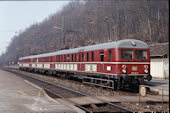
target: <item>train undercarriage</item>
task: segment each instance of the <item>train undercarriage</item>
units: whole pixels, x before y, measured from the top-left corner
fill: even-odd
[[[151,75],[143,76],[133,76],[126,75],[119,77],[119,79],[117,81],[117,86],[118,84],[117,88],[119,89],[132,88],[139,88],[139,85],[144,84],[142,83],[146,80],[149,81],[153,78],[152,77]]]
[[[105,85],[106,84],[110,86],[108,87],[115,87],[112,89],[116,90],[118,89],[133,88],[131,87],[135,88],[139,88],[139,85],[144,83],[142,82],[146,80],[150,81],[152,78],[152,76],[150,75],[144,76],[146,77],[140,76],[134,76],[124,75],[117,77],[119,76],[113,76],[101,74],[95,74],[87,73],[77,72],[65,71],[48,69],[49,70],[45,69],[25,68],[19,68],[22,70],[38,73],[43,74],[51,75],[55,76],[59,76],[63,75],[67,78],[74,78],[82,80],[85,78],[83,77],[91,77],[92,79],[96,78],[96,82],[95,80],[91,81],[94,82],[96,84],[101,84],[101,81],[103,84],[103,81],[99,80],[100,79],[109,80],[113,80],[111,81],[115,84],[109,83],[104,82]],[[87,80],[90,81],[92,80]]]

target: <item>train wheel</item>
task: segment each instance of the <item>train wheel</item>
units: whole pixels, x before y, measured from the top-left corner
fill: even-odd
[[[138,89],[139,91],[140,82],[141,81],[137,80],[136,85],[136,89]]]
[[[116,79],[114,82],[114,90],[117,90],[118,86],[118,81]]]
[[[130,82],[130,88],[133,89],[138,90],[140,85],[140,81],[138,79],[134,79],[134,80]]]
[[[125,87],[125,82],[123,78],[120,78],[119,83],[118,81],[118,85],[119,89],[123,89],[124,91]]]

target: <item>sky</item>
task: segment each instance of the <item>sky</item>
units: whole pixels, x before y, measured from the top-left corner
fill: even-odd
[[[43,21],[44,19],[50,15],[60,11],[63,7],[65,5],[70,1],[62,0],[58,0],[60,1],[0,1],[0,56],[3,52],[4,53],[12,38],[20,32],[21,32],[26,28],[35,23]]]

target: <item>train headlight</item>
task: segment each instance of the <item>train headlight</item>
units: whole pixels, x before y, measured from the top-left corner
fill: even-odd
[[[148,66],[146,65],[144,65],[145,70],[143,71],[146,73],[148,73]]]
[[[126,69],[123,69],[122,72],[125,73],[126,73]]]
[[[122,65],[123,70],[121,71],[124,73],[126,73],[126,65]]]
[[[143,66],[145,67],[143,68],[148,69],[148,66],[146,65]]]
[[[123,67],[125,70],[126,66],[127,65],[122,65],[122,69]]]
[[[146,69],[143,71],[146,73],[148,73],[148,70]]]

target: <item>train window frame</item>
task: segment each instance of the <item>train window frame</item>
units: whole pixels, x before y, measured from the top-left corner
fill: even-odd
[[[45,57],[44,60],[44,62],[48,62],[49,58],[47,57]]]
[[[112,56],[112,50],[110,49],[108,50],[109,54],[108,57],[109,57],[108,61],[111,62]]]
[[[91,55],[91,61],[94,61],[94,52],[92,50]]]
[[[35,57],[32,61],[32,62],[36,62],[36,61]]]
[[[63,55],[61,55],[61,62],[63,62]]]
[[[66,62],[66,55],[64,55],[64,62]]]
[[[83,53],[81,54],[82,62],[84,61],[84,54]]]
[[[41,62],[41,58],[38,58],[38,63]]]
[[[132,60],[134,59],[134,54],[133,49],[121,49],[120,53],[121,55],[121,59],[124,60],[129,60],[127,61]],[[122,53],[123,55],[123,50],[125,55],[125,50],[127,54],[127,52],[130,52],[131,53],[131,57],[132,58],[128,59],[127,55],[125,59],[125,56],[123,57]]]
[[[49,60],[50,63],[51,61],[52,63],[53,59],[50,55]]]
[[[39,59],[41,63],[43,59],[41,58],[39,58]]]
[[[89,61],[89,53],[87,51],[86,56],[86,61]]]
[[[73,54],[71,54],[71,62],[73,62]]]
[[[55,61],[58,62],[58,56],[55,56],[56,60],[55,58]]]
[[[69,58],[70,59],[68,54],[67,57],[67,62],[69,62]]]
[[[77,60],[77,54],[74,55],[75,59],[75,63]]]
[[[148,55],[147,50],[142,50],[144,49],[140,50],[135,50],[135,59],[137,60],[147,60],[148,59]],[[139,59],[139,58],[136,53],[138,51],[142,51],[146,53],[143,53],[144,57],[147,57],[145,59],[141,58],[143,59]],[[140,54],[141,54],[141,53],[140,52]],[[137,59],[137,57],[138,57],[138,58]]]
[[[104,62],[104,52],[100,52],[100,61],[103,62]]]
[[[58,55],[58,62],[60,62],[60,55]]]
[[[81,60],[81,54],[79,54],[79,63]]]

